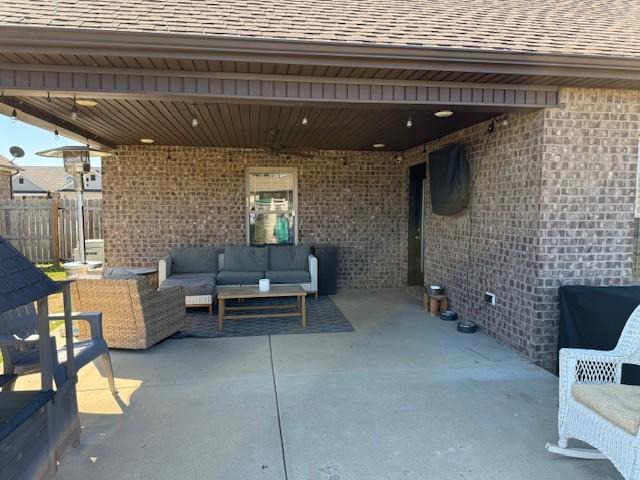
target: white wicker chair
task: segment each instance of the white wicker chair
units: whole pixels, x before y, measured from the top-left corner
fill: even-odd
[[[614,389],[624,389],[624,395],[631,393],[632,401],[637,402],[640,394],[640,387],[616,387],[621,383],[622,364],[631,364],[640,365],[640,307],[637,307],[630,316],[615,348],[610,351],[601,351],[582,349],[561,349],[560,356],[559,413],[558,418],[559,441],[557,445],[547,444],[546,448],[550,452],[576,458],[595,459],[608,458],[627,480],[640,480],[640,438],[637,431],[637,420],[640,416],[640,411],[633,409],[632,413],[636,420],[633,434],[626,428],[615,424],[612,419],[608,419],[574,398],[575,386],[585,391],[584,385],[593,385],[601,393],[607,389],[606,385],[612,385]],[[596,449],[567,448],[570,437],[587,443]],[[603,412],[612,406],[605,402]]]

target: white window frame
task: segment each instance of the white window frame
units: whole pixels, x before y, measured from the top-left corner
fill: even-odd
[[[245,171],[245,219],[246,245],[251,246],[250,231],[250,174],[278,173],[284,173],[292,175],[293,179],[293,202],[294,206],[291,210],[294,223],[294,245],[298,245],[298,172],[296,167],[247,167]]]

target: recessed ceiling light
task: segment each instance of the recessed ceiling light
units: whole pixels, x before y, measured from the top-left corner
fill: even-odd
[[[434,115],[439,118],[445,118],[449,117],[453,115],[453,111],[449,110],[441,110],[436,112],[435,111]]]
[[[90,99],[77,99],[76,102],[79,105],[85,107],[94,107],[97,105],[97,101]]]
[[[381,143],[375,143],[377,144],[373,144],[373,148],[380,149],[385,147],[385,144]]]
[[[154,140],[150,138],[141,138],[140,141],[141,143],[146,144],[150,144],[154,143]]]

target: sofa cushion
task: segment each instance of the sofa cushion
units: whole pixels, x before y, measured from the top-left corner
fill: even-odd
[[[159,290],[175,287],[183,287],[187,296],[207,295],[211,295],[215,293],[216,281],[216,275],[209,273],[180,273],[171,275],[159,285]]]
[[[234,246],[226,246],[224,252],[224,265],[223,270],[235,272],[263,272],[268,269],[268,249],[264,247]]]
[[[264,278],[264,271],[237,271],[223,270],[219,272],[216,280],[218,285],[257,285],[260,279]],[[226,255],[225,257],[225,269],[226,267]]]
[[[269,246],[269,270],[285,270],[289,271],[296,270],[308,270],[308,259],[310,252],[309,246],[301,245],[296,246]]]
[[[216,273],[218,269],[218,249],[213,247],[183,247],[173,249],[170,254],[172,259],[171,272],[174,273]]]
[[[638,386],[619,384],[577,384],[572,387],[572,394],[575,399],[600,416],[632,435],[636,436],[640,423],[640,387]]]
[[[103,270],[102,278],[109,279],[129,279],[134,278],[139,275],[144,275],[149,273],[153,269],[145,267],[108,267]]]
[[[309,272],[304,270],[268,270],[265,274],[265,278],[267,278],[273,283],[286,283],[290,284],[307,283],[311,282],[311,276]]]

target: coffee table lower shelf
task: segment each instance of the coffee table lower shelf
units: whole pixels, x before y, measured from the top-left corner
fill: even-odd
[[[224,328],[225,320],[247,319],[270,318],[293,317],[300,317],[302,326],[306,328],[306,297],[307,293],[301,286],[272,286],[268,292],[260,292],[258,288],[254,286],[238,287],[228,287],[220,286],[217,293],[218,309],[218,328],[221,332]],[[235,306],[231,307],[226,306],[226,300],[236,299],[275,298],[280,298],[297,297],[296,305],[291,307],[297,307],[297,311],[289,312],[259,313],[226,315],[227,312],[234,311],[265,310],[284,309],[289,308],[289,305]]]

